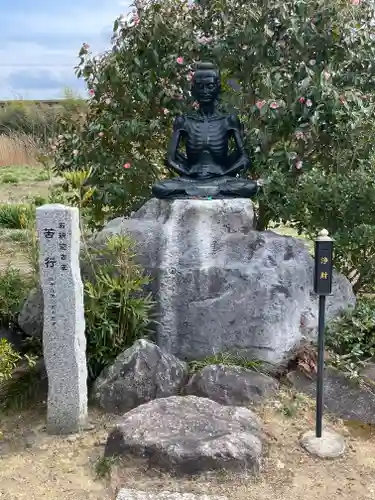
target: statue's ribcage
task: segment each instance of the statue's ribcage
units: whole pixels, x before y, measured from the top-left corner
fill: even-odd
[[[228,136],[227,129],[224,122],[216,121],[207,123],[201,122],[191,122],[189,125],[189,129],[186,142],[186,152],[189,159],[194,160],[203,153],[209,153],[217,162],[220,159],[225,161],[228,149]]]

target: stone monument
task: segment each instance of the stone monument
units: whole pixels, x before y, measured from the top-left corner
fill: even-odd
[[[39,266],[44,305],[43,336],[43,345],[44,357],[48,378],[47,432],[54,434],[62,434],[75,433],[87,423],[87,375],[85,326],[83,296],[83,286],[81,278],[79,261],[80,243],[79,209],[56,204],[37,207],[37,228],[40,245]]]

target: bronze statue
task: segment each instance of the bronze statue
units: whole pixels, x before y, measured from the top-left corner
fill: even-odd
[[[153,186],[153,194],[158,198],[166,199],[199,197],[220,198],[240,197],[245,198],[253,197],[258,192],[258,185],[255,181],[237,177],[239,173],[250,167],[250,160],[245,150],[243,142],[243,127],[237,115],[223,115],[216,108],[216,103],[219,97],[221,87],[219,70],[212,63],[199,63],[195,72],[192,85],[192,93],[199,105],[198,111],[180,116],[175,119],[173,129],[173,134],[166,162],[166,166],[181,176],[171,179],[161,180]],[[185,146],[185,155],[179,150],[181,145]],[[234,151],[230,151],[230,143],[233,143]]]

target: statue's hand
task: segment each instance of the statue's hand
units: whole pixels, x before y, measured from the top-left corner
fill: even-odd
[[[168,158],[165,161],[165,163],[166,167],[180,175],[187,176],[189,176],[190,175],[188,171],[182,166],[176,162]]]

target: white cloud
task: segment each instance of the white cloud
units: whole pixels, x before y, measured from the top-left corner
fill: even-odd
[[[95,53],[101,52],[110,46],[110,34],[114,20],[127,9],[125,5],[130,3],[117,0],[66,0],[64,4],[58,3],[49,9],[30,11],[26,14],[12,9],[2,11],[4,6],[0,5],[0,16],[2,20],[2,29],[0,35],[0,99],[11,99],[17,97],[32,99],[45,99],[61,97],[64,86],[74,87],[74,89],[82,89],[84,85],[75,78],[74,67],[78,63],[77,55],[82,43],[87,41]],[[37,88],[38,77],[42,84]]]

